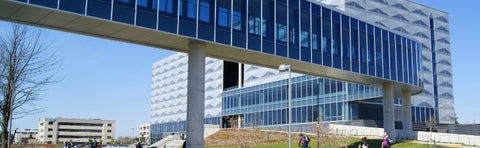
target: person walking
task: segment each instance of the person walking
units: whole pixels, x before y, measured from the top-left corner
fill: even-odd
[[[361,142],[359,144],[358,148],[368,148],[367,137],[363,137]]]
[[[303,133],[299,133],[299,141],[298,145],[302,148],[308,148],[308,142],[306,141],[309,141],[305,138],[307,138]]]
[[[71,138],[67,143],[67,148],[73,148],[73,143]]]
[[[390,148],[390,147],[393,142],[393,141],[389,136],[388,132],[384,132],[384,135],[382,143],[381,148]]]

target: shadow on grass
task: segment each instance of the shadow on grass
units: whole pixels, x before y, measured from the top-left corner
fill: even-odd
[[[380,148],[381,146],[382,140],[380,139],[370,139],[368,140],[367,141],[368,146],[369,144],[369,148],[378,148],[376,147]],[[358,148],[358,144],[359,145],[361,141],[357,141],[357,142],[352,143],[348,145],[348,148]]]

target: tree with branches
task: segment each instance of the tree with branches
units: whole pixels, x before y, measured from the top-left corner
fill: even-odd
[[[27,27],[16,24],[12,24],[12,31],[0,37],[0,96],[1,130],[2,148],[6,148],[8,136],[12,133],[8,133],[8,128],[11,127],[11,120],[22,115],[34,114],[40,112],[41,108],[35,108],[34,105],[35,101],[40,100],[39,93],[43,91],[46,85],[54,83],[54,76],[53,71],[57,66],[54,53],[48,52],[46,46],[42,44],[40,31],[30,31]]]

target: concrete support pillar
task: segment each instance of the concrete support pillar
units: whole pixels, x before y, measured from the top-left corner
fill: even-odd
[[[407,91],[403,91],[402,93],[403,111],[403,129],[407,131],[412,131],[412,127],[411,108],[411,94]]]
[[[237,126],[238,124],[237,128],[240,129],[242,128],[242,123],[241,125],[242,121],[241,117],[242,116],[238,115],[237,120]]]
[[[189,46],[188,57],[188,72],[187,95],[187,124],[186,131],[187,129],[186,140],[186,148],[204,148],[204,122],[205,100],[205,45],[201,44],[192,44]]]
[[[390,136],[393,141],[396,137],[395,130],[395,126],[394,107],[394,89],[393,82],[387,82],[383,84],[383,117],[384,131],[389,133]]]

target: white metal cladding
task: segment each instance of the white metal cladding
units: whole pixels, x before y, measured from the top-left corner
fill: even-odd
[[[415,106],[435,108],[435,94],[434,89],[437,84],[438,106],[438,123],[454,123],[455,111],[454,112],[453,93],[452,70],[449,25],[448,13],[408,0],[345,0],[344,4],[327,3],[331,6],[343,11],[348,14],[362,18],[362,20],[387,28],[398,33],[416,40],[422,44],[423,75],[424,89],[422,93],[412,97],[412,105]],[[435,38],[431,39],[430,24],[429,19],[433,17],[433,31]],[[433,62],[431,42],[434,39],[435,52],[435,60]],[[435,72],[433,66],[435,62],[437,78],[434,85],[434,76]],[[324,3],[325,1],[310,0],[312,1]]]
[[[177,53],[153,64],[152,69],[151,119],[149,123],[153,124],[182,121],[186,120],[187,87],[187,68],[188,58],[186,54],[182,53]],[[205,118],[212,117],[217,117],[221,116],[221,94],[223,90],[223,60],[219,60],[207,57],[206,62],[205,80],[206,78],[205,87]]]

